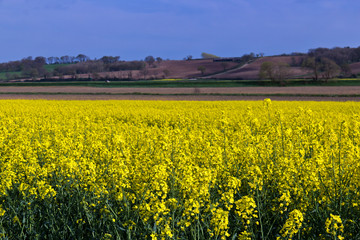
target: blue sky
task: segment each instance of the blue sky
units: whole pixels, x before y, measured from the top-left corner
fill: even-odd
[[[122,60],[140,60],[150,55],[173,59],[182,59],[188,55],[199,58],[202,51],[225,57],[238,56],[251,52],[269,55],[296,52],[307,52],[309,48],[344,46],[356,47],[360,46],[360,13],[360,1],[356,0],[125,0],[0,0],[0,62],[20,59],[29,56],[56,56],[85,54],[93,58],[107,55],[120,56]]]

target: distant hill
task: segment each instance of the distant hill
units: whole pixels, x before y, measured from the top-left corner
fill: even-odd
[[[233,71],[225,72],[216,76],[217,79],[259,79],[259,74],[260,68],[262,63],[266,62],[283,63],[287,63],[290,67],[290,78],[298,78],[307,77],[311,72],[307,69],[303,68],[298,64],[304,56],[276,56],[272,57],[266,57],[260,58],[244,66]]]
[[[286,78],[294,78],[317,79],[319,73],[319,78],[323,78],[327,74],[327,79],[335,77],[360,77],[360,47],[356,48],[351,48],[347,47],[343,48],[336,47],[331,49],[325,48],[310,49],[308,53],[295,53],[287,55],[263,57],[263,54],[246,54],[240,57],[232,57],[222,58],[211,54],[203,53],[203,59],[192,59],[192,57],[182,60],[164,60],[159,57],[155,58],[151,56],[146,57],[143,61],[120,61],[120,57],[105,56],[100,59],[91,59],[84,54],[80,54],[76,57],[66,56],[60,57],[38,57],[34,58],[30,57],[17,61],[13,61],[5,63],[0,63],[0,80],[12,80],[19,81],[33,79],[33,80],[46,79],[74,79],[107,80],[115,79],[122,80],[155,79],[185,79],[200,78],[223,79],[259,79],[259,73],[262,66],[265,63],[276,66],[286,66]]]
[[[63,74],[59,76],[54,76],[48,77],[54,79],[68,79],[79,78],[83,79],[87,78],[95,80],[98,79],[160,79],[185,79],[200,78],[223,79],[259,79],[259,73],[261,66],[264,62],[285,63],[289,65],[290,78],[304,78],[310,79],[312,74],[311,70],[300,66],[298,63],[304,56],[273,56],[271,57],[264,57],[255,59],[248,63],[242,63],[231,61],[227,59],[223,61],[210,59],[188,60],[169,60],[154,64],[145,68],[147,69],[133,70],[109,71],[103,71],[88,73]],[[360,74],[360,62],[349,64],[352,75],[356,75]],[[46,69],[55,70],[56,66],[51,65],[46,67]],[[19,77],[22,72],[16,72],[17,79],[24,79],[24,77]],[[204,74],[199,70],[199,66],[205,68]],[[1,73],[0,76],[5,80],[5,73]],[[40,79],[41,77],[31,78],[34,79]],[[68,67],[70,65],[63,65]]]
[[[232,71],[228,71],[208,78],[223,79],[259,79],[259,73],[261,66],[264,62],[285,63],[289,65],[289,78],[303,78],[307,79],[312,77],[312,73],[311,69],[305,68],[300,65],[305,56],[273,56],[269,57],[265,57],[257,59],[254,61],[239,68]],[[360,61],[355,63],[349,63],[350,72],[349,76],[350,75],[354,76],[360,74]]]

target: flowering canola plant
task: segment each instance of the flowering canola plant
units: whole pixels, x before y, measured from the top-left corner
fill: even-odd
[[[194,239],[359,239],[360,228],[360,104],[352,102],[341,103],[331,102],[272,102],[269,98],[262,101],[236,102],[86,101],[2,100],[0,106],[0,238],[9,239]]]

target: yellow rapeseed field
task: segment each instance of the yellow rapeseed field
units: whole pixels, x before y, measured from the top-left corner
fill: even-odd
[[[312,102],[272,102],[269,98],[262,101],[231,102],[89,101],[0,100],[0,239],[360,239],[360,103]]]

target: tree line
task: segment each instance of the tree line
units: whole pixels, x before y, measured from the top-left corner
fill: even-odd
[[[39,74],[39,72],[43,72],[46,70],[42,67],[46,64],[46,58],[42,57],[37,57],[34,59],[31,57],[26,57],[28,58],[23,58],[22,60],[6,62],[4,63],[0,63],[0,72],[23,72],[24,75],[30,74],[31,72],[35,72],[35,69]]]
[[[67,55],[59,57],[51,57],[45,58],[47,57],[39,56],[34,58],[30,56],[31,57],[24,58],[20,60],[1,63],[0,64],[0,72],[16,72],[23,71],[25,67],[26,68],[33,68],[40,67],[38,66],[49,64],[47,65],[60,64],[72,64],[80,62],[86,62],[91,60],[89,57],[83,54],[79,54],[79,55],[75,57],[73,56],[69,56]],[[114,57],[118,60],[119,60],[119,57]],[[101,60],[104,58],[107,59],[105,55]]]
[[[153,60],[148,57],[143,61],[120,61],[120,56],[104,56],[99,59],[92,59],[84,54],[80,54],[75,57],[74,56],[50,57],[47,58],[40,56],[34,58],[30,57],[24,58],[20,60],[0,63],[0,72],[5,73],[6,79],[29,78],[47,78],[55,76],[61,77],[65,75],[70,75],[74,76],[78,74],[86,74],[102,72],[108,72],[128,70],[140,70],[145,68],[146,62]],[[155,60],[160,61],[161,57]]]
[[[84,54],[79,54],[76,56],[65,55],[60,57],[29,57],[16,61],[11,61],[0,64],[0,73],[8,79],[25,78],[49,78],[54,76],[61,77],[65,75],[90,74],[104,72],[140,70],[145,79],[148,72],[148,67],[156,67],[155,63],[160,63],[164,60],[159,57],[147,56],[144,60],[136,61],[121,61],[119,56],[104,56],[99,59],[92,59],[88,56]],[[259,74],[259,78],[265,78],[280,82],[289,77],[289,67],[302,67],[308,69],[311,73],[311,79],[316,80],[323,79],[327,80],[336,76],[345,77],[357,77],[351,71],[350,64],[356,62],[360,62],[360,47],[354,48],[346,47],[324,48],[319,48],[311,49],[306,53],[300,53],[284,54],[281,56],[291,56],[292,60],[290,64],[265,62],[261,67]],[[246,63],[263,56],[263,54],[258,54],[250,53],[237,58],[236,61]],[[206,53],[202,53],[202,58],[208,58],[219,59],[216,55]],[[184,60],[192,60],[192,56],[188,55]],[[202,68],[198,69],[203,75],[206,69]],[[227,63],[223,63],[224,71]],[[224,62],[224,58],[219,58]]]
[[[336,76],[345,77],[357,77],[351,71],[350,64],[357,62],[360,62],[360,47],[356,48],[345,47],[345,48],[336,47],[331,49],[327,48],[322,48],[310,49],[306,57],[302,62],[302,66],[311,69],[313,74],[313,80],[325,79],[326,80],[332,78]]]
[[[74,64],[60,66],[55,68],[53,71],[53,75],[56,76],[71,75],[82,74],[86,74],[104,72],[124,71],[127,70],[140,70],[144,68],[146,64],[142,61],[116,62],[107,63],[100,61],[88,61],[86,62],[82,62]]]
[[[327,81],[329,79],[336,77],[357,77],[357,75],[351,72],[350,64],[357,62],[360,62],[360,47],[354,48],[346,47],[342,48],[338,47],[332,48],[321,48],[310,49],[307,53],[293,53],[289,55],[285,54],[281,56],[293,56],[290,64],[282,62],[277,63],[269,61],[262,63],[259,73],[259,78],[264,79],[269,79],[275,82],[283,83],[290,75],[290,67],[301,67],[309,70],[311,76],[309,75],[314,81],[323,80]]]

